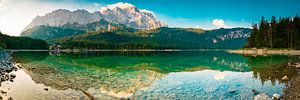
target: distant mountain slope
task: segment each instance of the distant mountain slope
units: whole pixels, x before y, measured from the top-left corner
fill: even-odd
[[[119,29],[126,26],[121,24],[117,24],[111,23],[103,19],[101,19],[101,20],[87,24],[69,23],[65,24],[61,26],[48,26],[46,25],[36,26],[27,30],[23,32],[22,32],[21,36],[32,37],[30,38],[41,39],[46,40],[59,38],[73,35],[82,34],[91,31],[107,31],[117,29]],[[128,27],[127,29],[129,29]],[[124,31],[125,33],[125,30]]]
[[[48,39],[60,38],[61,37],[68,36],[72,35],[85,33],[86,31],[78,29],[64,28],[58,27],[54,27],[43,25],[39,26],[37,26],[27,30],[21,34],[23,35],[21,36],[31,37],[31,38],[47,40]]]
[[[171,28],[164,27],[162,28],[146,31],[131,31],[123,32],[124,29],[120,30],[116,30],[109,32],[94,31],[84,34],[77,35],[56,39],[49,41],[52,43],[62,44],[64,48],[71,48],[71,49],[75,48],[98,49],[228,49],[241,48],[246,42],[250,34],[250,29],[239,28],[227,29],[221,29],[206,31],[198,29]]]
[[[128,3],[124,3],[120,2],[115,4],[109,5],[105,7],[102,7],[100,11],[96,11],[92,13],[89,12],[85,10],[77,10],[72,12],[68,10],[63,9],[59,9],[47,14],[43,16],[38,16],[28,25],[26,27],[23,31],[25,31],[31,28],[33,28],[37,26],[45,25],[50,26],[54,26],[58,27],[69,23],[75,23],[82,24],[82,25],[91,23],[99,21],[101,19],[103,19],[113,23],[122,24],[132,28],[141,29],[153,29],[166,26],[167,25],[162,22],[158,20],[157,20],[153,12],[135,7],[134,5]]]

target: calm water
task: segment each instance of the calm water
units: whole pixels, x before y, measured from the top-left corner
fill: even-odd
[[[27,76],[23,80],[20,77],[19,82],[25,82],[19,85],[17,78],[14,86],[36,88],[38,89],[29,89],[23,88],[23,90],[30,94],[39,93],[38,96],[32,96],[18,95],[18,92],[14,92],[9,95],[15,98],[25,98],[64,99],[86,99],[90,96],[97,98],[107,99],[118,98],[147,99],[225,99],[252,99],[255,95],[252,91],[253,89],[271,96],[275,93],[281,94],[288,81],[280,81],[283,76],[293,77],[297,73],[294,69],[285,67],[288,61],[293,61],[296,57],[292,56],[277,55],[271,56],[258,56],[256,57],[231,54],[220,51],[207,51],[203,52],[94,52],[78,54],[79,53],[72,53],[50,54],[47,52],[16,52],[12,54],[15,61],[22,64],[25,69],[23,72],[19,72],[17,76]],[[43,90],[41,87],[48,87],[50,91],[37,92]],[[36,86],[30,85],[26,86],[26,82],[29,84],[35,84]],[[22,91],[15,88],[13,91]],[[57,96],[56,98],[50,97]],[[33,82],[28,82],[28,80]]]

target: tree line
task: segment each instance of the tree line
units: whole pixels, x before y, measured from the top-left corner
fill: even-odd
[[[277,20],[275,16],[272,16],[271,21],[266,20],[263,16],[259,24],[254,23],[252,26],[253,30],[251,35],[248,39],[248,44],[244,47],[249,48],[255,47],[258,48],[285,48],[296,49],[300,49],[300,20],[299,16],[296,15],[295,17],[290,17],[280,18]]]
[[[7,49],[44,49],[42,50],[48,49],[48,43],[42,40],[29,38],[27,37],[14,37],[5,35],[0,32],[0,48]]]
[[[156,45],[144,43],[132,43],[134,42],[130,43],[100,43],[87,42],[73,41],[71,42],[57,43],[62,46],[61,49],[173,49],[176,47],[164,47]]]

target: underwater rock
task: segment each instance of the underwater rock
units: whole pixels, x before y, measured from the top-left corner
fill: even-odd
[[[252,91],[255,95],[259,94],[259,91],[258,91],[254,89],[252,89]]]
[[[273,95],[272,99],[275,100],[280,100],[280,97],[282,97],[278,94],[273,94]]]
[[[296,68],[300,68],[300,64],[298,64],[297,63]]]
[[[254,97],[254,100],[271,100],[271,98],[267,95],[264,93],[260,94],[259,94]]]
[[[288,78],[289,77],[285,76],[283,77],[282,78],[283,82],[284,81],[288,80]]]
[[[238,90],[230,90],[229,93],[234,93]]]

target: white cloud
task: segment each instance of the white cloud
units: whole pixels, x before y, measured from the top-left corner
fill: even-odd
[[[218,27],[219,28],[224,28],[225,27],[224,20],[222,19],[214,19],[212,22],[213,25]]]
[[[131,7],[135,7],[135,6],[129,3],[118,2],[118,3],[113,4],[105,6],[110,9],[114,9],[114,8],[118,7],[122,9],[128,8]]]

